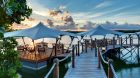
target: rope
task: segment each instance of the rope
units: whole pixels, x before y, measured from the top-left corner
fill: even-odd
[[[71,53],[69,53],[66,57],[58,61],[61,62],[65,60],[70,56],[71,56]]]
[[[115,78],[118,78],[115,71],[113,66],[111,62],[110,67]],[[98,52],[100,52],[100,56],[102,60],[105,64],[109,64],[103,57],[101,51]]]
[[[100,53],[101,58],[104,63],[108,64],[108,63],[103,57],[101,51],[99,51]]]
[[[115,78],[118,78],[115,71],[113,66],[111,62],[110,67]]]
[[[47,74],[44,78],[48,78],[51,73],[53,70],[56,64],[55,62]]]

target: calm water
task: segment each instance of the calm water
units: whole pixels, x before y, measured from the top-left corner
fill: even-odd
[[[135,67],[137,68],[133,68],[121,69],[121,70],[116,72],[118,77],[119,78],[140,78],[140,67]]]

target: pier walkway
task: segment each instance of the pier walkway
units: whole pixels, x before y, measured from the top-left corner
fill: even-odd
[[[85,52],[83,52],[80,56],[75,58],[75,62],[76,60],[75,64],[75,68],[70,67],[66,74],[64,78],[107,78],[107,77],[102,66],[100,67],[102,68],[98,68],[98,57],[95,57],[95,50],[92,50],[88,49],[87,53]]]

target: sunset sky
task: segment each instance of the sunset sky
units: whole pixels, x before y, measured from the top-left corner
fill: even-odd
[[[58,10],[60,9],[64,11],[68,11],[70,16],[72,16],[73,19],[76,24],[83,24],[87,21],[90,21],[94,23],[103,23],[107,21],[113,22],[117,22],[121,24],[126,23],[126,22],[132,24],[140,24],[140,0],[27,0],[27,4],[33,9],[33,14],[32,12],[31,18],[34,20],[27,20],[23,23],[25,23],[29,24],[34,25],[40,21],[45,21],[45,23],[47,19],[53,19],[53,20],[58,23],[56,24],[61,23],[61,20],[58,20],[61,15],[56,16],[58,17],[53,18],[49,15],[49,11],[52,10]],[[28,22],[31,21],[33,22]],[[56,20],[57,18],[57,22]]]

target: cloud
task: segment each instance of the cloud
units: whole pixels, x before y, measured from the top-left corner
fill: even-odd
[[[107,7],[113,4],[112,3],[111,1],[105,1],[101,3],[100,3],[94,7],[97,8],[102,8]]]
[[[34,9],[33,13],[43,16],[49,16],[49,13],[46,11],[35,11]]]
[[[58,9],[63,10],[67,8],[67,7],[63,5],[62,5],[58,7],[60,8]]]
[[[86,22],[87,21],[94,20],[94,18],[97,18],[103,15],[105,13],[95,13],[95,14],[91,12],[81,12],[79,13],[73,13],[71,14],[73,18],[76,23],[82,23],[82,24]]]

